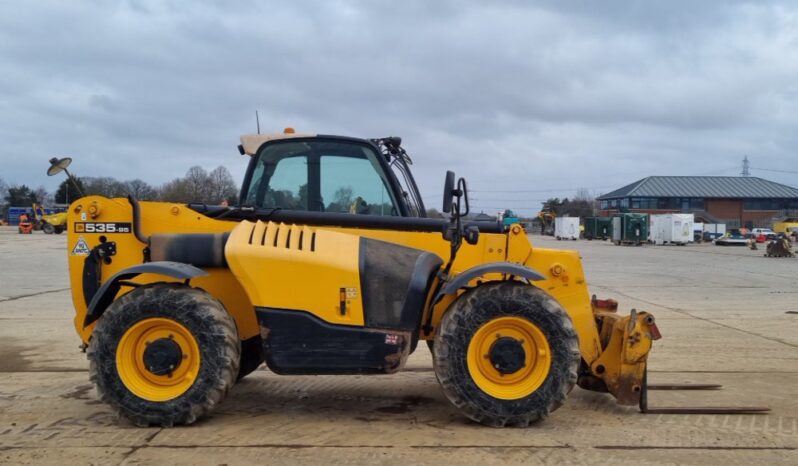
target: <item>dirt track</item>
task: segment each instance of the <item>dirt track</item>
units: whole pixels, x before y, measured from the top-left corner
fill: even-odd
[[[65,236],[20,236],[7,227],[0,230],[0,463],[51,464],[398,464],[622,464],[798,464],[798,259],[765,259],[761,251],[700,245],[681,247],[617,247],[604,242],[561,242],[533,236],[536,246],[578,248],[582,253],[592,293],[618,299],[624,311],[634,307],[654,312],[663,335],[650,357],[650,382],[718,382],[726,389],[707,393],[651,393],[652,405],[771,405],[772,414],[755,416],[685,415],[644,415],[615,405],[609,396],[574,389],[566,405],[544,422],[530,429],[492,429],[469,423],[442,397],[425,346],[412,356],[407,370],[391,376],[335,377],[280,377],[263,368],[240,383],[210,419],[182,429],[135,428],[115,418],[106,406],[98,402],[88,380],[86,360],[72,326],[72,311],[66,271]]]

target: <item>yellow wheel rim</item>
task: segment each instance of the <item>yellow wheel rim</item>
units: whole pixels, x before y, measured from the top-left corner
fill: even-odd
[[[188,329],[176,321],[166,318],[147,318],[136,323],[125,332],[118,345],[116,355],[116,364],[118,373],[125,386],[138,397],[151,401],[167,401],[178,397],[187,391],[196,380],[200,366],[200,352],[196,341]],[[148,346],[161,339],[171,340],[180,348],[181,357],[179,362],[169,374],[157,375],[147,368],[145,362],[145,352]]]
[[[551,351],[546,337],[537,326],[525,318],[508,316],[494,319],[484,324],[475,332],[469,344],[467,355],[467,363],[470,375],[475,383],[483,392],[498,399],[511,400],[523,398],[531,394],[543,384],[549,372],[551,364]],[[503,373],[494,365],[495,345],[498,341],[509,341],[513,339],[515,348],[523,348],[523,365],[511,373]]]

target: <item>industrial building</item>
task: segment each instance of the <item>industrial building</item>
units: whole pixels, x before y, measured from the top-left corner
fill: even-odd
[[[697,221],[712,223],[724,223],[730,228],[749,227],[769,227],[776,218],[793,217],[798,213],[798,189],[757,177],[743,176],[650,176],[598,197],[600,214],[606,216],[621,212],[660,214],[667,213],[693,213]]]

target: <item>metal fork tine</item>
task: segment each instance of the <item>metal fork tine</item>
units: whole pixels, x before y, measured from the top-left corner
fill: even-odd
[[[721,389],[723,385],[717,384],[648,384],[647,387],[648,390],[712,390]]]
[[[772,410],[767,407],[729,407],[716,406],[712,407],[654,407],[656,408],[646,407],[642,412],[646,414],[765,414]]]
[[[716,390],[723,387],[719,384],[647,384],[647,370],[643,376],[643,389],[640,395],[639,406],[640,412],[646,414],[764,414],[772,411],[767,407],[735,407],[721,406],[699,407],[648,407],[648,390]]]

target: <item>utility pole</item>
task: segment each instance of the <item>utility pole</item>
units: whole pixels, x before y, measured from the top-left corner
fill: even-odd
[[[743,159],[742,170],[741,175],[745,177],[750,176],[750,172],[749,167],[750,169],[749,161],[746,154]]]

